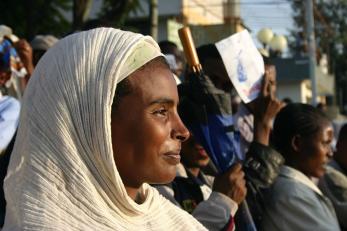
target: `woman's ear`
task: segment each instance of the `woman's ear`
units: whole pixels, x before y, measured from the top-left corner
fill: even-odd
[[[292,137],[291,144],[293,150],[297,152],[300,150],[301,146],[301,137],[300,135],[296,135]]]

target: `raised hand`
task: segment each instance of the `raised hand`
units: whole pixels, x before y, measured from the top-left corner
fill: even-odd
[[[245,199],[247,192],[246,186],[246,182],[244,178],[244,173],[242,169],[242,165],[238,163],[236,163],[227,171],[221,175],[216,176],[214,182],[213,186],[213,190],[221,193],[227,196],[233,200],[238,204],[239,204]]]

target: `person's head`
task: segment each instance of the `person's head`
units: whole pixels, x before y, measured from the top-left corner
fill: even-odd
[[[293,101],[291,98],[287,97],[286,97],[282,99],[282,101],[284,105],[284,106],[289,104],[294,102]]]
[[[158,57],[150,61],[130,75],[129,77],[120,82],[115,94],[114,105],[112,111],[112,138],[115,155],[116,164],[125,185],[136,187],[140,187],[142,183],[169,183],[175,176],[176,170],[176,166],[180,161],[180,157],[181,143],[188,138],[189,134],[182,122],[177,112],[178,98],[177,88],[173,77],[168,66],[163,57]]]
[[[33,62],[34,66],[36,66],[41,57],[42,57],[47,50],[55,44],[58,40],[55,36],[51,35],[38,35],[34,37],[30,44],[32,46],[33,52]]]
[[[198,168],[200,169],[206,167],[208,164],[210,159],[205,149],[195,140],[193,135],[191,135],[187,141],[182,144],[182,152],[181,150],[182,161],[183,165],[187,167],[188,168]]]
[[[176,56],[180,56],[181,54],[181,53],[178,48],[176,44],[173,42],[166,40],[164,40],[158,43],[158,44],[160,48],[162,53],[165,54],[172,54]]]
[[[346,170],[347,168],[347,123],[343,125],[339,132],[339,135],[336,144],[336,150],[334,154],[334,159],[336,159]]]
[[[321,102],[317,104],[316,107],[320,110],[324,112],[327,110],[327,105],[324,103]]]
[[[197,48],[197,52],[199,60],[203,68],[205,74],[210,77],[211,80],[215,86],[216,87],[225,91],[229,91],[230,92],[233,86],[230,79],[229,78],[221,56],[216,47],[215,44],[207,44],[201,46]]]
[[[168,58],[166,59],[170,59],[169,61],[170,67],[175,74],[179,77],[181,76],[184,68],[185,63],[184,62],[184,58],[181,50],[179,50],[179,49],[175,43],[167,40],[165,40],[158,43],[162,53]],[[171,62],[171,56],[174,60],[174,62],[172,65]]]
[[[298,103],[292,103],[282,108],[275,118],[273,129],[273,143],[276,148],[284,157],[287,165],[294,167],[308,176],[319,177],[323,175],[325,170],[325,165],[332,154],[331,143],[333,139],[333,130],[330,120],[320,111],[311,105]]]

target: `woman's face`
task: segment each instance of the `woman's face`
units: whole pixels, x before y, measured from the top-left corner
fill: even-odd
[[[311,136],[307,137],[299,137],[300,141],[299,151],[300,159],[298,164],[301,171],[306,175],[310,177],[320,177],[324,175],[325,171],[325,166],[331,156],[332,158],[332,152],[331,145],[333,138],[333,129],[331,125],[327,123],[327,124],[322,127],[317,133]]]
[[[195,140],[193,136],[190,136],[190,137],[187,141],[182,144],[182,151],[181,153],[182,157],[182,161],[185,166],[189,168],[202,168],[207,166],[210,160],[208,155],[204,148],[198,143]]]
[[[176,174],[176,166],[180,161],[180,157],[181,143],[188,138],[189,132],[183,124],[177,112],[178,96],[176,84],[171,71],[162,64],[153,66],[151,66],[135,72],[128,77],[131,87],[131,93],[123,97],[119,102],[118,107],[112,116],[112,138],[115,161],[119,172],[125,186],[139,188],[143,182],[152,183],[166,183],[172,181]]]

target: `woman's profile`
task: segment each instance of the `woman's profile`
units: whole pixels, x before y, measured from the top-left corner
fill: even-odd
[[[294,230],[298,231],[305,230],[311,230],[332,231],[340,230],[334,210],[330,201],[319,189],[311,179],[315,177],[318,178],[324,175],[326,165],[330,157],[332,156],[331,143],[333,139],[333,130],[332,125],[328,118],[318,109],[310,105],[298,103],[292,103],[282,108],[275,118],[273,130],[273,141],[274,145],[283,156],[285,160],[285,165],[281,167],[279,176],[267,194],[267,201],[262,226],[263,230]]]

